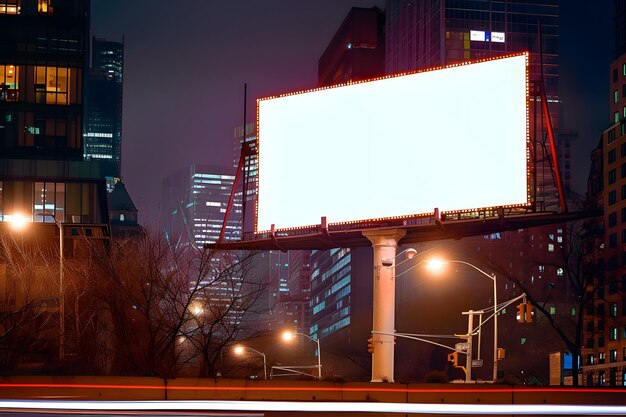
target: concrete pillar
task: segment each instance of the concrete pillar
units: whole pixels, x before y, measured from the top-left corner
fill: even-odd
[[[372,354],[372,375],[371,382],[394,382],[394,338],[391,334],[395,333],[395,258],[398,241],[406,234],[406,230],[396,229],[381,231],[367,231],[362,234],[372,242],[373,252],[373,267],[374,271],[373,294],[373,331],[386,333],[390,335],[372,334],[374,350]],[[383,264],[383,260],[386,260],[385,266]]]

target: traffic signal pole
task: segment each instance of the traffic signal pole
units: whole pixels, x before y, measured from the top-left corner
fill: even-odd
[[[473,310],[469,310],[468,315],[468,324],[467,341],[466,364],[466,383],[472,383],[472,357],[473,353],[472,348],[473,330],[473,318],[474,314],[475,314]],[[462,314],[466,314],[465,312]]]

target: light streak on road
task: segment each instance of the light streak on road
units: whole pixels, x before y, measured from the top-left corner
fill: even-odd
[[[304,402],[282,401],[59,401],[5,400],[0,402],[0,412],[14,411],[18,410],[36,412],[65,410],[70,411],[140,411],[144,412],[159,411],[191,411],[288,412],[351,412],[374,413],[411,413],[465,415],[595,415],[626,415],[626,406],[590,405],[557,405],[535,404],[521,405],[493,404],[424,404],[402,403],[348,402]]]
[[[257,386],[241,385],[189,385],[189,386],[122,384],[46,383],[0,383],[0,388],[40,388],[112,390],[131,390],[184,391],[190,390],[201,391],[265,391],[269,392],[276,391],[280,392],[291,391],[349,392],[382,393],[453,393],[505,393],[509,394],[526,393],[563,393],[567,394],[588,393],[611,394],[626,394],[626,389],[618,387],[607,388],[595,387],[537,387],[523,386],[501,387],[487,387],[473,388],[459,385],[455,387],[447,388],[438,387],[434,388],[386,387],[373,386],[359,387],[313,386],[291,386],[279,385],[269,386],[261,385]]]

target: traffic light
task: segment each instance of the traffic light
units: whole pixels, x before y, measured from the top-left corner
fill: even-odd
[[[459,360],[458,356],[460,352],[456,351],[455,352],[448,354],[447,358],[449,362],[451,362],[454,367],[457,368],[461,369],[463,372],[467,374],[466,368],[463,366],[459,364]]]
[[[517,314],[516,318],[518,323],[533,323],[533,308],[531,303],[526,302],[518,305],[517,308]]]
[[[505,357],[506,353],[504,348],[497,348],[497,358],[498,360],[502,360],[506,358]]]
[[[520,303],[517,307],[517,322],[519,323],[523,323],[525,322],[526,306],[524,303]]]
[[[374,352],[373,337],[369,337],[371,338],[368,338],[368,353],[370,353],[370,354]]]
[[[528,303],[526,303],[525,308],[525,314],[526,312],[525,321],[527,323],[532,323],[533,321],[533,309],[532,304]]]

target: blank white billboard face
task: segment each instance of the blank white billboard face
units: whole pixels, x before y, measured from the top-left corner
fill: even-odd
[[[510,57],[295,94],[258,100],[259,187],[256,230],[282,229],[320,224],[321,217],[326,216],[328,224],[426,214],[438,207],[441,212],[501,206],[521,206],[529,203],[527,160],[527,56],[523,54]]]

